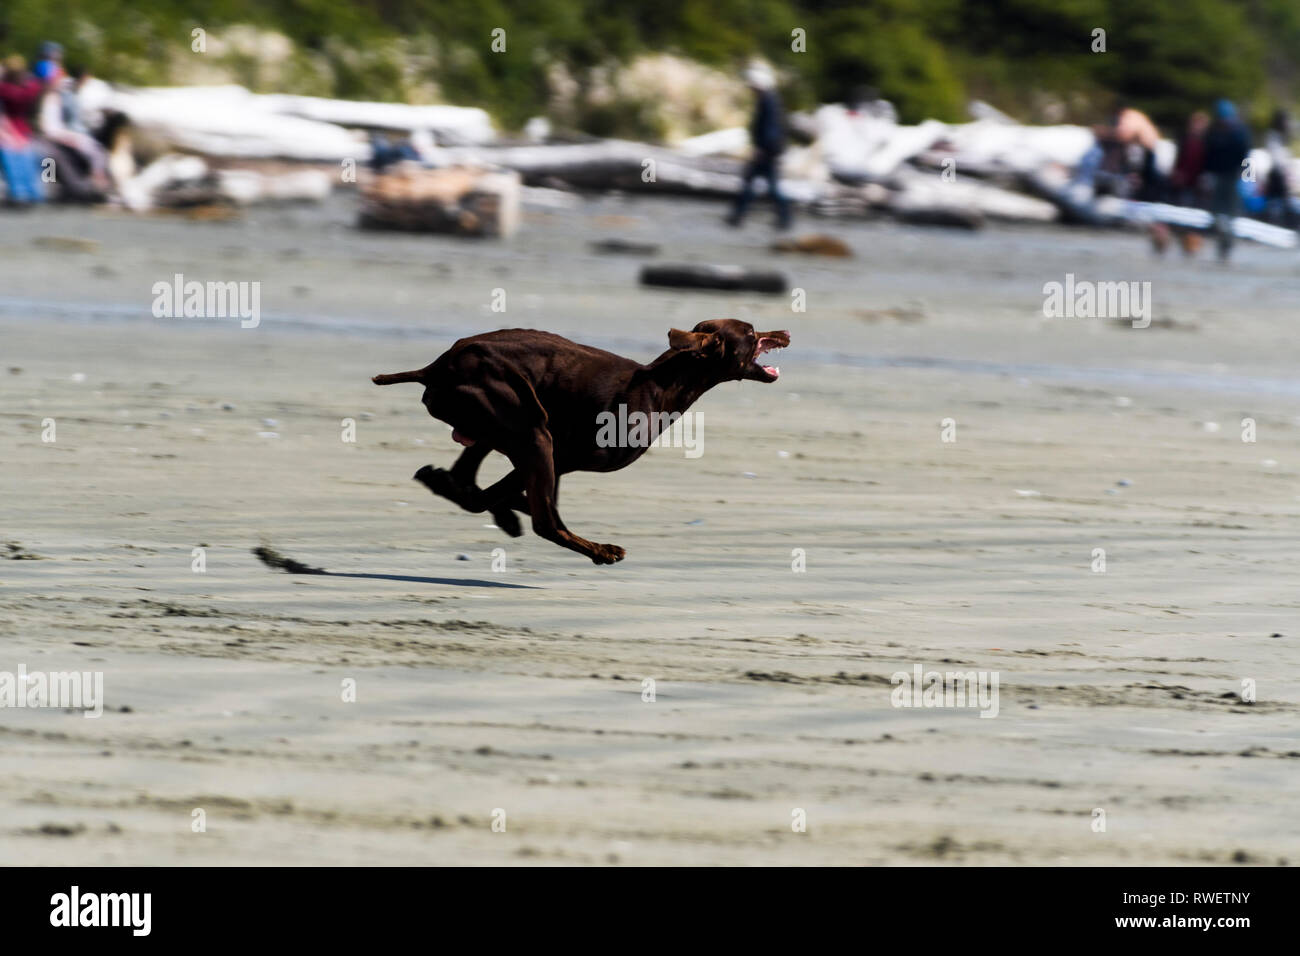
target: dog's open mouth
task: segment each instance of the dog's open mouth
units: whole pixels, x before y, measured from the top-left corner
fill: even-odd
[[[751,363],[743,377],[767,383],[775,382],[779,377],[780,371],[778,366],[763,365],[760,361],[760,357],[767,352],[788,347],[790,340],[789,332],[784,331],[776,331],[760,334],[757,341]]]

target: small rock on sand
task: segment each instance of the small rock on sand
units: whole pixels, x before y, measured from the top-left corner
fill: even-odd
[[[96,240],[74,237],[47,236],[33,238],[32,243],[39,247],[58,251],[77,252],[96,252],[101,244]]]
[[[770,247],[772,251],[780,253],[795,253],[831,257],[848,258],[853,257],[853,251],[846,243],[836,237],[820,234],[809,234],[774,242]]]

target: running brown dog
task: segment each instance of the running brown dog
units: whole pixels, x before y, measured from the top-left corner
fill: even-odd
[[[642,456],[647,446],[601,447],[597,439],[599,413],[617,413],[620,404],[662,423],[659,413],[683,413],[708,390],[725,381],[751,380],[767,383],[777,381],[779,369],[758,363],[762,353],[790,345],[787,331],[758,332],[748,323],[731,318],[701,322],[690,333],[674,329],[668,333],[670,348],[647,365],[543,331],[514,329],[486,333],[460,340],[429,366],[419,370],[373,376],[375,385],[418,382],[426,386],[422,400],[430,415],[452,426],[454,439],[466,447],[450,470],[422,467],[413,478],[473,514],[489,511],[500,528],[515,537],[522,533],[515,509],[530,515],[535,534],[589,557],[596,565],[622,561],[626,551],[617,545],[593,543],[568,531],[557,512],[558,477],[572,471],[615,472]],[[478,467],[492,450],[508,457],[514,470],[485,490],[475,485]]]

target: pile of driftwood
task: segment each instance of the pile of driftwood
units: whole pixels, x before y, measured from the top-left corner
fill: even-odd
[[[491,163],[518,171],[526,183],[533,186],[561,185],[572,188],[703,196],[733,196],[741,187],[742,162],[730,156],[693,155],[667,147],[622,140],[604,140],[588,143],[463,147],[440,150],[440,160],[461,163]],[[799,178],[789,178],[784,185],[793,200],[802,202],[814,199],[820,190],[817,185]]]
[[[1050,223],[1058,217],[1053,203],[1007,188],[996,182],[964,177],[958,183],[902,162],[934,143],[936,132],[930,128],[919,138],[909,131],[903,141],[886,149],[888,159],[877,155],[870,175],[833,159],[818,145],[791,151],[786,159],[781,187],[787,197],[821,215],[861,217],[891,216],[903,221],[978,228],[988,219]],[[464,163],[492,163],[518,171],[528,186],[559,186],[576,190],[617,189],[629,192],[731,198],[741,190],[744,160],[729,154],[746,135],[739,129],[740,137],[719,135],[699,138],[675,149],[617,140],[575,144],[458,147],[439,151],[443,159]],[[727,153],[710,153],[711,148],[724,149]]]
[[[234,204],[289,198],[322,199],[335,185],[355,183],[374,152],[367,134],[405,135],[424,166],[380,174],[363,185],[362,226],[504,237],[516,229],[519,202],[559,204],[562,194],[534,187],[727,197],[739,192],[750,143],[744,128],[717,130],[670,147],[618,140],[513,142],[500,138],[482,109],[354,102],[306,97],[258,95],[236,86],[110,90],[97,107],[125,118],[124,134],[110,167],[129,208],[183,204],[214,196]],[[977,229],[990,220],[1042,223],[1060,221],[1133,228],[1157,220],[1203,229],[1204,214],[1188,225],[1183,209],[1079,196],[1071,174],[1095,140],[1089,128],[1071,125],[1025,126],[984,104],[973,103],[971,122],[899,124],[892,110],[828,105],[789,117],[794,138],[803,139],[782,157],[782,188],[788,197],[819,216],[889,218],[905,221]],[[1295,233],[1252,220],[1237,220],[1237,234],[1276,245],[1294,245]],[[212,168],[202,176],[169,153],[204,156]],[[1175,144],[1162,139],[1155,154],[1162,170],[1172,162]],[[270,166],[294,161],[314,174],[296,178]],[[138,174],[126,152],[148,161],[163,155],[167,160]],[[1266,173],[1270,156],[1258,149],[1250,157],[1257,172]],[[1293,160],[1292,177],[1300,182],[1300,160]],[[228,170],[232,161],[246,164],[237,172]]]
[[[362,186],[359,225],[363,228],[445,233],[467,236],[487,236],[509,238],[518,228],[520,203],[520,179],[515,172],[464,167],[427,169],[413,162],[403,162],[368,178]]]
[[[254,94],[241,87],[112,88],[100,83],[93,101],[82,103],[97,115],[113,118],[110,169],[125,206],[138,212],[157,207],[235,206],[288,200],[321,201],[338,185],[354,182],[373,153],[367,134],[373,131],[424,135],[444,144],[482,144],[497,137],[487,112],[476,108],[340,101],[309,97]],[[484,216],[495,222],[500,216],[491,211]]]

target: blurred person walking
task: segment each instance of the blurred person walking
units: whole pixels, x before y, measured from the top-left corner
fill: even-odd
[[[1251,140],[1249,132],[1238,117],[1235,105],[1227,99],[1220,99],[1215,104],[1214,119],[1206,133],[1204,169],[1211,179],[1211,211],[1215,217],[1214,228],[1219,258],[1225,262],[1230,256],[1234,240],[1233,221],[1238,214],[1241,202],[1240,185],[1243,169],[1243,164],[1250,152]]]
[[[775,74],[766,64],[754,63],[745,71],[746,83],[756,96],[755,109],[750,127],[750,134],[754,153],[743,172],[743,187],[726,222],[735,228],[741,225],[755,194],[754,181],[758,178],[764,179],[777,211],[777,228],[783,230],[790,228],[792,217],[788,198],[782,193],[779,182],[779,166],[785,143],[785,132],[781,103],[775,91]]]

